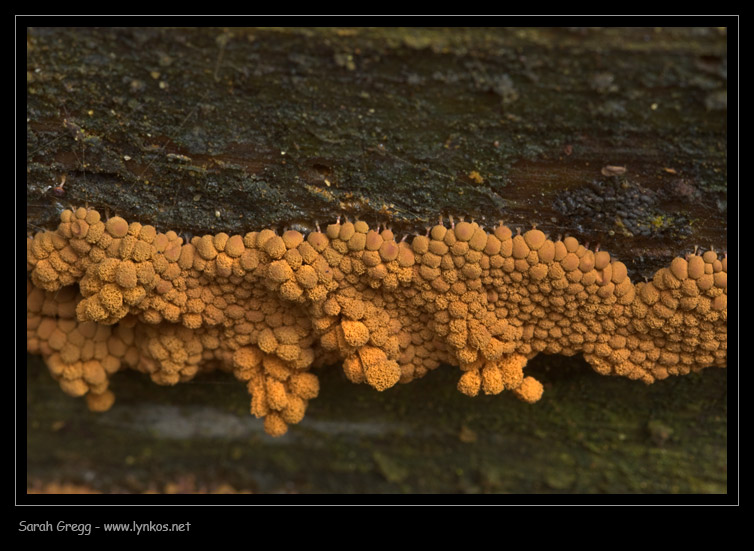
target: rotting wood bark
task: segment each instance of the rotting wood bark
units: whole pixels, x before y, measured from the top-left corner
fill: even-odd
[[[187,234],[239,233],[264,227],[312,228],[341,215],[389,224],[399,232],[412,233],[451,215],[528,229],[533,224],[553,236],[571,235],[609,251],[628,266],[632,279],[649,276],[673,257],[696,246],[727,248],[727,36],[721,28],[627,29],[88,29],[30,28],[27,33],[27,231],[55,227],[60,208],[83,205]],[[177,454],[174,435],[140,436],[128,416],[161,415],[147,409],[170,393],[169,403],[193,415],[210,411],[247,415],[244,386],[211,380],[187,390],[156,388],[132,373],[116,379],[120,405],[106,417],[89,414],[79,402],[60,395],[55,383],[33,360],[29,372],[29,483],[40,480],[86,481],[86,471],[95,472],[103,490],[143,490],[157,479],[174,480],[191,472],[205,481],[230,481],[237,489],[284,491],[292,478],[297,491],[501,491],[726,492],[726,374],[716,370],[652,385],[596,376],[576,359],[540,356],[533,368],[544,381],[559,379],[540,406],[464,398],[451,386],[459,374],[443,372],[384,395],[343,383],[334,369],[308,416],[316,428],[297,427],[285,451],[254,434],[232,433],[237,421],[225,415],[223,447],[194,432],[184,438]],[[83,449],[82,440],[109,444]],[[227,398],[232,387],[239,403]]]
[[[166,229],[192,233],[241,232],[270,226],[311,228],[343,214],[411,233],[450,215],[529,229],[533,224],[554,236],[569,234],[610,251],[626,263],[632,276],[647,276],[684,250],[727,247],[727,177],[726,160],[727,58],[725,29],[182,29],[33,29],[28,29],[27,198],[29,228],[54,226],[60,205],[86,204]],[[64,193],[54,188],[65,176]]]

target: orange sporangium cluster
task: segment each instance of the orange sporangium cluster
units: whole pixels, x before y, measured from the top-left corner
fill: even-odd
[[[373,230],[362,221],[330,224],[324,232],[278,234],[270,229],[239,235],[204,235],[186,243],[174,232],[160,233],[153,227],[114,217],[104,222],[95,210],[63,211],[59,228],[27,238],[27,349],[43,355],[54,378],[68,394],[85,397],[91,410],[106,411],[115,401],[109,385],[111,375],[127,367],[147,373],[155,383],[170,385],[191,379],[200,371],[220,367],[246,383],[251,396],[251,414],[265,419],[266,432],[278,436],[303,418],[309,400],[317,396],[320,382],[312,370],[339,362],[351,382],[365,383],[380,391],[411,381],[444,363],[461,367],[458,389],[467,395],[496,394],[508,389],[529,403],[542,396],[542,384],[523,373],[528,360],[539,353],[572,355],[580,352],[600,374],[619,375],[648,382],[713,366],[727,365],[727,260],[712,252],[675,259],[649,282],[632,284],[623,264],[603,251],[594,253],[571,237],[552,242],[537,228],[518,235],[502,224],[489,233],[474,223],[439,224],[410,242],[398,241],[389,229]]]

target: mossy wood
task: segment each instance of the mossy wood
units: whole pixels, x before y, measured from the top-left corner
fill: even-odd
[[[696,247],[727,249],[726,97],[727,61],[725,30],[707,29],[274,29],[29,29],[27,35],[27,220],[29,231],[56,226],[61,206],[84,204],[140,222],[195,235],[225,231],[231,234],[268,227],[310,229],[342,216],[391,225],[397,233],[423,232],[441,216],[467,217],[491,226],[499,219],[524,231],[534,225],[552,236],[571,235],[610,251],[637,280]],[[47,392],[47,374],[32,365],[29,371],[29,482],[57,480],[88,482],[105,490],[142,488],[191,475],[210,486],[224,480],[250,490],[599,491],[726,491],[726,372],[715,369],[651,386],[596,376],[579,361],[539,356],[535,367],[547,389],[549,378],[570,381],[534,407],[501,397],[470,400],[433,380],[457,376],[433,373],[423,381],[381,394],[348,387],[332,374],[331,389],[312,404],[307,418],[320,415],[317,428],[296,426],[285,446],[269,442],[231,414],[246,415],[243,391],[217,378],[165,397],[131,375],[122,375],[135,392],[102,418],[84,411],[80,404]],[[175,426],[205,414],[223,417],[218,433],[187,432],[178,455],[171,452]],[[161,416],[174,421],[171,431],[145,434],[123,417]],[[113,413],[127,430],[114,431]],[[318,466],[307,473],[302,457]],[[207,438],[221,444],[208,451]]]

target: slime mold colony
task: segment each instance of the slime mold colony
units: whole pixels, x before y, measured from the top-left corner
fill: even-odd
[[[251,413],[264,419],[265,430],[276,437],[303,418],[307,404],[320,390],[315,368],[340,362],[348,379],[382,390],[417,379],[443,363],[460,367],[459,391],[471,396],[509,390],[528,403],[539,400],[543,385],[523,372],[528,360],[539,353],[571,355],[581,352],[595,371],[649,382],[714,366],[725,367],[727,356],[727,259],[712,251],[675,259],[648,282],[631,283],[623,263],[611,259],[609,253],[589,251],[572,237],[552,242],[537,228],[516,236],[502,224],[489,233],[469,222],[433,226],[426,236],[415,236],[411,243],[396,241],[390,229],[372,230],[363,221],[330,224],[324,232],[278,234],[270,229],[239,235],[203,235],[185,243],[175,232],[159,233],[154,227],[114,217],[104,222],[96,210],[63,211],[59,228],[27,238],[27,351],[43,355],[51,373],[68,395],[85,396],[90,409],[104,412],[114,403],[108,379],[126,366],[148,374],[158,384],[169,385],[192,379],[199,371],[220,367],[246,383],[251,396]]]

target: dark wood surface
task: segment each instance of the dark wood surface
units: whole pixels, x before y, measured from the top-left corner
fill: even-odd
[[[61,208],[83,205],[189,235],[290,227],[306,230],[344,216],[390,225],[399,233],[412,234],[448,215],[525,229],[535,225],[553,237],[570,235],[615,254],[636,281],[695,248],[727,249],[727,32],[716,28],[420,29],[114,29],[30,28],[27,32],[27,231],[54,227]],[[74,481],[107,491],[163,490],[167,482],[189,478],[211,487],[225,482],[254,491],[635,492],[725,492],[727,488],[727,374],[719,369],[652,385],[597,376],[579,359],[538,357],[533,364],[546,386],[543,401],[531,407],[508,397],[469,399],[455,391],[456,373],[449,367],[418,382],[382,394],[346,383],[335,366],[323,375],[323,394],[311,404],[305,420],[279,441],[264,436],[260,422],[248,416],[244,386],[222,378],[169,388],[155,387],[135,374],[118,375],[112,385],[119,399],[111,412],[96,415],[60,392],[36,357],[28,364],[28,483]],[[193,428],[205,415],[223,428],[214,433]]]

